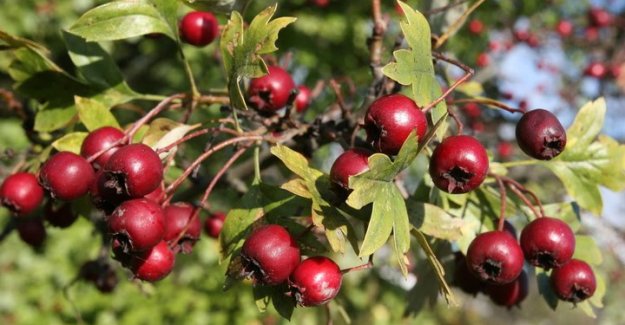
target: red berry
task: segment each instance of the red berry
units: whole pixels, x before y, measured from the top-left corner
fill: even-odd
[[[209,12],[198,11],[194,11],[186,14],[179,23],[179,30],[180,36],[183,42],[199,47],[208,45],[219,35],[219,25],[217,20],[213,14]]]
[[[150,249],[162,240],[165,232],[165,222],[163,212],[159,205],[150,200],[144,199],[134,199],[124,202],[115,209],[108,219],[108,223],[109,231],[113,238],[117,240],[121,246],[120,249],[126,253],[133,251],[144,251]]]
[[[499,285],[489,285],[485,288],[485,292],[495,304],[510,308],[518,305],[528,296],[528,277],[525,271],[523,270],[516,280],[510,283]]]
[[[545,160],[549,160],[559,155],[565,149],[566,143],[566,132],[556,117],[549,111],[542,109],[535,109],[525,113],[516,125],[516,137],[519,147],[528,155],[536,159]]]
[[[416,131],[419,141],[424,137],[427,131],[427,120],[425,115],[411,98],[400,94],[393,94],[378,98],[370,105],[366,113],[364,125],[367,135],[367,141],[370,142],[377,151],[390,155],[396,155],[411,132]]]
[[[110,189],[114,189],[117,194],[122,195],[126,195],[133,198],[139,198],[144,196],[157,189],[160,185],[163,179],[163,166],[157,153],[147,145],[138,143],[128,145],[120,148],[111,156],[104,169],[104,186]]]
[[[9,176],[5,179],[0,187],[0,203],[16,215],[25,215],[30,213],[39,207],[43,200],[44,194],[44,190],[39,184],[35,175],[27,172],[19,172]]]
[[[585,37],[587,41],[592,42],[596,41],[599,37],[599,28],[593,27],[587,27],[585,30]]]
[[[468,28],[470,32],[477,35],[481,34],[484,28],[484,25],[481,20],[477,19],[474,19],[470,21],[468,25]]]
[[[560,20],[556,26],[556,30],[559,35],[563,38],[564,38],[568,37],[572,35],[574,30],[574,26],[573,23],[567,20]]]
[[[504,141],[497,143],[497,153],[500,158],[500,159],[505,160],[509,159],[512,155],[514,150],[513,146],[510,142]]]
[[[306,259],[299,264],[292,273],[289,278],[289,286],[299,306],[317,306],[326,303],[337,295],[341,287],[342,279],[342,272],[336,263],[332,260],[326,257],[320,256],[315,256]]]
[[[323,8],[328,6],[330,2],[330,0],[311,0],[312,3],[316,6],[320,8]]]
[[[430,174],[435,185],[440,189],[449,193],[466,193],[478,187],[484,180],[488,171],[489,165],[488,157],[486,151],[480,142],[471,136],[461,135],[456,136],[451,136],[443,140],[436,148],[431,156],[429,170]]]
[[[479,118],[481,115],[481,110],[478,104],[471,102],[462,106],[462,110],[466,115],[468,117],[474,119]]]
[[[371,151],[359,148],[352,148],[342,153],[334,162],[331,168],[330,175],[330,180],[335,184],[346,190],[349,190],[349,177],[360,174],[368,170],[368,158],[372,153]]]
[[[515,238],[505,231],[498,231],[496,230],[483,233],[477,236],[471,243],[467,251],[466,259],[469,270],[477,277],[483,281],[494,284],[503,284],[512,282],[518,277],[522,270],[524,259],[522,250]]]
[[[89,133],[89,134],[84,140],[81,146],[81,156],[87,159],[93,155],[107,148],[109,148],[91,163],[95,169],[101,169],[106,163],[110,157],[120,146],[113,146],[126,135],[122,131],[116,128],[108,126],[105,126]]]
[[[575,237],[573,232],[569,226],[563,221],[559,219],[547,217],[540,217],[527,224],[521,233],[520,242],[523,251],[526,258],[530,264],[548,269],[561,266],[566,263],[572,258],[575,248]]]
[[[286,105],[293,89],[295,88],[294,82],[289,73],[280,67],[276,66],[268,66],[268,74],[257,78],[253,78],[250,82],[248,91],[250,104],[258,110],[271,112],[279,110]]]
[[[31,246],[35,248],[40,247],[46,239],[47,235],[46,230],[44,226],[42,218],[37,217],[37,218],[20,219],[18,222],[16,227],[18,232],[19,237],[26,243]]]
[[[218,238],[219,235],[223,227],[226,218],[226,214],[221,212],[215,212],[206,219],[204,225],[204,229],[208,236],[214,238]]]
[[[246,276],[250,276],[256,284],[274,285],[279,284],[287,280],[292,271],[296,268],[300,261],[300,249],[294,238],[290,235],[286,229],[278,225],[266,225],[257,229],[251,233],[244,243],[241,251],[241,255],[243,262],[243,272]]]
[[[560,299],[576,303],[584,300],[592,296],[596,289],[596,279],[593,270],[586,262],[572,258],[569,262],[562,266],[553,270],[551,274],[551,284],[555,293]]]
[[[607,76],[608,72],[608,69],[605,64],[604,64],[600,62],[591,62],[585,69],[584,71],[585,75],[599,79],[602,79]]]
[[[184,253],[190,253],[195,243],[199,239],[202,227],[197,208],[188,203],[182,202],[178,202],[164,207],[165,227],[165,232],[162,240],[166,241],[176,251],[180,250]]]
[[[476,65],[479,67],[483,67],[481,68],[488,66],[490,63],[490,58],[488,54],[483,52],[479,54],[476,60]]]
[[[484,283],[478,278],[473,275],[469,269],[466,261],[466,257],[461,253],[459,252],[455,254],[455,267],[451,284],[458,287],[463,291],[468,294],[472,295],[476,295],[484,289]]]
[[[609,26],[613,20],[612,14],[602,8],[595,8],[590,9],[587,14],[588,19],[591,26],[600,28]]]
[[[76,199],[88,193],[90,187],[95,178],[95,173],[91,165],[82,157],[71,152],[59,152],[47,160],[41,168],[39,176],[39,182],[50,194],[53,198],[68,201]]]
[[[161,202],[165,197],[166,193],[162,182],[155,190],[145,195],[144,198],[151,200],[157,203],[161,203]]]
[[[129,268],[133,273],[135,277],[141,280],[152,282],[159,281],[168,275],[173,269],[175,262],[175,255],[164,240],[158,243],[158,244],[147,251],[136,255],[132,257]]]
[[[117,275],[113,267],[109,262],[101,260],[91,260],[93,261],[88,261],[83,264],[80,270],[80,276],[87,281],[92,282],[101,293],[109,293],[114,290],[118,283]]]
[[[103,170],[99,170],[95,175],[95,179],[91,184],[89,192],[91,201],[95,207],[103,211],[107,215],[111,214],[116,207],[124,201],[125,201],[131,198],[121,192],[118,194],[115,185],[109,186],[111,181],[116,185],[116,180],[108,180]]]
[[[298,112],[303,112],[307,109],[310,104],[312,100],[312,95],[311,91],[308,87],[304,85],[301,85],[297,87],[298,91],[298,93],[295,99],[295,105]]]
[[[53,226],[61,228],[66,228],[72,225],[78,218],[78,214],[73,212],[72,207],[70,203],[66,202],[61,203],[60,206],[55,206],[52,201],[48,201],[45,207],[44,218]]]

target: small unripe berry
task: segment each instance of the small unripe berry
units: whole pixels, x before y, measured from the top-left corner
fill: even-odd
[[[95,173],[92,167],[85,158],[70,152],[65,151],[55,154],[46,161],[41,168],[39,176],[39,182],[50,194],[53,198],[66,201],[74,200],[88,193],[90,187],[95,178]]]
[[[9,176],[5,179],[0,187],[0,201],[2,205],[8,208],[12,212],[17,215],[25,215],[30,213],[39,207],[43,200],[44,194],[44,190],[37,181],[37,177],[33,174],[25,172],[19,172]]]
[[[289,277],[289,287],[295,298],[298,305],[305,306],[318,306],[326,303],[335,297],[338,293],[341,287],[342,279],[342,272],[336,263],[332,260],[326,257],[320,256],[314,256],[302,261],[295,269]]]

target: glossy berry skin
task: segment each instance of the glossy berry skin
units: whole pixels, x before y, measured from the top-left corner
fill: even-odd
[[[435,149],[430,159],[429,172],[435,185],[440,189],[449,193],[466,193],[478,187],[486,177],[489,167],[488,157],[485,149],[479,141],[473,137],[465,135],[458,135],[445,138]]]
[[[592,296],[596,289],[596,279],[593,270],[586,262],[576,259],[569,260],[569,262],[562,266],[553,270],[551,274],[551,283],[553,290],[558,297],[563,300],[576,303],[584,300]]]
[[[468,268],[475,276],[483,281],[493,284],[502,284],[509,283],[515,280],[521,272],[523,267],[524,257],[521,248],[515,239],[508,232],[495,230],[483,233],[477,236],[471,243],[467,251],[466,259]]]
[[[280,67],[276,66],[268,66],[268,74],[261,77],[251,79],[248,90],[249,100],[252,106],[260,111],[273,112],[283,108],[287,103],[292,91],[295,87],[295,83],[289,73]]]
[[[89,133],[82,143],[80,152],[81,156],[87,159],[103,150],[108,149],[96,158],[92,163],[94,169],[98,170],[103,167],[111,156],[120,147],[113,145],[123,138],[125,134],[120,130],[116,128],[108,126],[104,126]]]
[[[568,262],[572,258],[575,248],[575,237],[573,232],[569,226],[563,221],[559,219],[548,217],[542,217],[534,220],[525,226],[521,232],[520,243],[521,247],[528,262],[533,265],[548,269],[561,266]]]
[[[30,218],[26,219],[20,219],[16,227],[20,239],[29,245],[35,248],[40,247],[44,242],[47,236],[46,230],[44,226],[42,218]]]
[[[500,285],[489,285],[485,288],[485,292],[495,304],[505,307],[510,308],[517,306],[527,297],[529,289],[528,290],[529,284],[528,277],[525,271],[522,271],[518,278],[511,283]]]
[[[300,113],[305,111],[309,106],[312,100],[312,93],[310,89],[306,86],[305,85],[301,85],[297,87],[298,91],[298,93],[295,99],[295,103],[296,109]]]
[[[165,241],[162,241],[147,251],[136,255],[132,257],[129,268],[133,273],[136,278],[145,281],[153,282],[161,280],[169,274],[173,269],[175,262],[175,254],[169,247]]]
[[[90,187],[95,178],[95,173],[92,167],[85,158],[70,152],[59,152],[47,160],[40,169],[39,180],[40,184],[49,192],[52,197],[59,200],[70,201],[78,198],[88,193]]]
[[[565,130],[557,118],[549,111],[542,109],[535,109],[525,113],[516,125],[516,139],[519,146],[527,155],[536,159],[543,160],[549,160],[559,155],[565,148],[567,139]]]
[[[145,251],[153,247],[161,241],[165,233],[165,221],[163,211],[159,205],[150,200],[144,199],[134,199],[124,202],[116,208],[108,218],[108,222],[109,232],[113,238],[119,241],[122,246],[121,249],[126,253],[130,252]]]
[[[207,235],[213,238],[218,238],[219,235],[223,227],[226,218],[226,214],[221,212],[215,212],[205,220],[204,225],[204,229]]]
[[[78,218],[78,214],[73,212],[72,208],[70,203],[64,202],[59,206],[55,206],[52,201],[48,201],[44,209],[44,218],[50,225],[61,228],[66,228],[72,225]]]
[[[295,298],[298,305],[305,306],[318,306],[326,303],[335,297],[338,293],[341,287],[342,279],[342,273],[339,267],[332,259],[321,256],[314,256],[302,261],[295,269],[289,278],[289,287]]]
[[[592,62],[585,68],[584,73],[585,75],[599,79],[602,79],[606,77],[609,71],[608,72],[608,67],[604,64],[600,62]]]
[[[116,193],[126,195],[132,198],[139,198],[144,196],[157,189],[160,185],[163,179],[163,166],[159,157],[155,151],[145,144],[138,143],[124,146],[116,151],[110,158],[104,168],[104,174],[106,178],[106,187],[115,189]]]
[[[0,187],[0,203],[16,215],[20,216],[28,214],[32,212],[39,207],[43,200],[44,194],[44,190],[38,182],[37,177],[33,174],[25,172],[19,172],[9,176],[5,179]]]
[[[155,190],[145,195],[144,198],[149,199],[157,203],[161,203],[161,202],[165,197],[166,193],[165,192],[164,185],[162,182]]]
[[[396,155],[411,132],[415,130],[420,141],[424,137],[427,131],[427,120],[425,115],[411,98],[400,94],[393,94],[378,98],[370,105],[366,113],[364,125],[367,135],[367,141],[370,142],[377,151],[390,155]]]
[[[292,271],[297,267],[301,259],[299,247],[294,238],[290,235],[286,229],[278,225],[266,225],[257,229],[251,233],[244,243],[241,252],[242,261],[243,261],[244,274],[251,277],[255,284],[274,285],[279,284],[287,280]]]
[[[179,31],[181,39],[186,43],[200,47],[210,44],[219,34],[219,25],[217,20],[213,14],[209,12],[198,11],[194,11],[186,14],[179,23]]]
[[[192,204],[184,202],[177,202],[167,206],[163,209],[165,220],[165,232],[163,238],[171,247],[174,247],[174,251],[180,250],[184,253],[190,253],[195,243],[200,237],[202,226],[197,209]]]
[[[330,179],[333,183],[346,190],[349,190],[349,177],[360,174],[368,170],[368,157],[373,153],[368,150],[360,148],[353,148],[345,151],[336,159],[331,168],[330,173]]]

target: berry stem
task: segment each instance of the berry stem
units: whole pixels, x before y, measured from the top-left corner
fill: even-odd
[[[497,228],[499,231],[503,231],[504,227],[505,215],[506,206],[507,202],[507,195],[505,185],[500,176],[496,175],[493,175],[495,178],[498,184],[501,198],[500,211],[499,219]]]
[[[156,152],[158,154],[165,152],[167,152],[181,144],[189,140],[202,135],[206,134],[210,132],[217,133],[227,133],[236,136],[241,135],[234,130],[228,128],[222,127],[217,128],[210,128],[199,130],[195,132],[191,133],[176,141],[164,147],[157,149]]]
[[[454,120],[457,126],[457,135],[462,135],[463,133],[463,124],[454,111],[449,107],[448,106],[447,112],[450,117]]]
[[[456,21],[451,24],[444,34],[439,37],[433,47],[436,49],[442,46],[446,42],[448,38],[452,36],[464,23],[469,14],[478,8],[485,0],[479,0],[470,6]],[[442,11],[447,10],[453,6],[449,5],[448,8],[443,7],[437,10]],[[459,1],[459,3],[463,3],[465,1]]]
[[[517,195],[532,212],[539,219],[542,215],[534,206],[520,189],[512,183],[511,184],[510,179],[504,178],[503,179],[504,183],[506,183],[510,189],[512,191]]]
[[[522,110],[517,108],[513,108],[501,102],[488,98],[465,98],[461,99],[453,100],[448,103],[453,104],[457,104],[470,103],[481,104],[498,108],[511,113],[519,113],[523,114],[525,112]]]
[[[228,160],[223,166],[213,177],[211,181],[205,191],[200,201],[200,206],[206,206],[206,202],[212,191],[218,182],[225,173],[240,156],[246,152],[249,147],[245,146],[246,147],[241,148],[231,156]]]
[[[435,100],[426,106],[422,109],[423,113],[428,111],[446,98],[453,90],[473,76],[474,70],[466,65],[456,60],[449,58],[442,54],[437,52],[432,52],[432,56],[436,58],[444,61],[454,65],[460,68],[465,71],[465,75],[458,79],[440,96]]]
[[[539,208],[540,214],[540,216],[544,216],[544,210],[542,204],[536,195],[531,191],[526,188],[521,184],[513,179],[509,178],[510,177],[505,177],[506,181],[508,182],[517,188],[524,193],[530,195],[535,203]]]
[[[337,103],[340,108],[341,112],[341,118],[344,120],[349,120],[351,117],[351,112],[350,110],[345,103],[342,93],[341,88],[337,81],[334,79],[330,79],[330,80],[329,84],[335,94]]]
[[[346,274],[353,271],[357,271],[361,270],[368,269],[372,268],[374,266],[373,261],[373,255],[371,255],[367,263],[353,267],[346,269],[341,270],[341,271],[342,274]]]

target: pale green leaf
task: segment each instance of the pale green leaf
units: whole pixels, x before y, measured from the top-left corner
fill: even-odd
[[[117,128],[121,128],[115,117],[105,105],[97,101],[88,98],[84,98],[76,96],[75,101],[76,108],[80,120],[90,132],[92,131],[105,126],[111,126]]]
[[[86,132],[73,132],[65,135],[52,143],[52,147],[58,151],[67,151],[72,152],[76,154],[80,154],[81,146],[85,138],[89,134]]]

